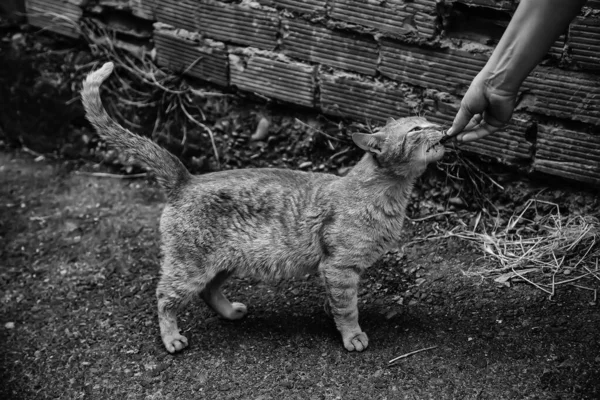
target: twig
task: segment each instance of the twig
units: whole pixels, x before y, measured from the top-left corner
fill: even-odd
[[[433,349],[437,348],[439,346],[432,346],[430,347],[424,348],[407,353],[397,357],[389,361],[388,364],[391,364],[401,359],[406,358],[415,354]]]
[[[421,218],[413,219],[406,217],[407,220],[411,222],[420,222],[433,218],[440,216],[451,214],[454,214],[454,212],[450,211],[447,211],[427,216]]]
[[[306,127],[307,127],[324,136],[328,138],[329,139],[340,142],[342,142],[342,140],[328,134],[304,122],[297,118],[295,118],[295,121]]]
[[[343,150],[332,155],[329,159],[329,161],[331,161],[336,158],[343,155],[348,153],[349,152],[353,150],[352,148],[348,148],[344,150]]]
[[[126,179],[134,179],[146,177],[149,174],[145,173],[131,174],[127,175],[121,174],[115,174],[99,172],[76,171],[75,174],[78,175],[90,176],[94,177],[103,178]]]
[[[209,135],[215,156],[216,161],[220,164],[220,160],[218,151],[216,145],[213,132],[212,131],[209,127],[204,124],[201,123],[191,116],[182,103],[180,103],[180,107],[184,113],[190,120],[191,121],[207,131]]]
[[[37,152],[33,150],[32,150],[24,145],[22,145],[22,149],[24,152],[34,156],[37,157],[43,156],[42,154]]]

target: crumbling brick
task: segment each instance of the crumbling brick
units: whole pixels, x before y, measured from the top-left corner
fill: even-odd
[[[256,8],[244,3],[240,4],[231,4],[208,0],[203,0],[198,3],[198,15],[199,31],[208,37],[237,44],[241,44],[267,50],[273,50],[277,43],[277,37],[279,25],[278,15],[275,10]]]
[[[271,0],[274,6],[302,14],[307,14],[320,13],[324,14],[327,1],[325,0]]]
[[[600,184],[600,136],[572,130],[557,126],[539,125],[537,136],[537,151],[533,166],[535,171],[546,173],[596,185]]]
[[[315,67],[303,63],[291,61],[282,56],[273,55],[273,56],[264,55],[260,53],[254,54],[249,49],[242,53],[229,55],[231,84],[243,90],[257,93],[269,97],[278,99],[283,101],[308,107],[315,107],[315,91],[316,87],[315,76]]]
[[[429,39],[435,32],[435,19],[436,2],[432,0],[420,0],[412,2],[401,0],[378,1],[360,0],[331,0],[329,4],[330,8],[329,15],[333,18],[379,30],[385,33],[397,35],[416,34]]]
[[[26,0],[25,4],[29,23],[34,26],[75,38],[80,36],[80,32],[78,23],[82,15],[82,10],[79,6],[81,2],[76,0]]]
[[[569,45],[573,60],[582,68],[588,70],[600,71],[600,18],[584,17],[574,19],[570,27],[569,36]]]
[[[282,22],[285,30],[283,41],[283,52],[287,55],[313,62],[370,75],[375,75],[376,71],[378,54],[376,41],[370,39],[343,34],[302,20],[287,19]]]
[[[511,10],[515,8],[517,2],[510,0],[454,0],[453,2],[465,4],[471,6],[480,6],[485,7],[502,10]]]
[[[210,82],[224,86],[228,86],[228,55],[226,50],[224,44],[207,40],[203,40],[188,33],[164,28],[162,29],[156,29],[154,33],[154,39],[156,46],[158,64],[172,70]]]
[[[198,31],[199,27],[197,19],[198,8],[198,4],[197,0],[154,0],[154,10],[157,21],[170,25],[176,28],[180,28],[185,29],[191,32]]]
[[[587,0],[585,6],[595,10],[600,10],[600,0]]]
[[[523,83],[522,88],[525,92],[524,98],[516,109],[545,115],[600,125],[600,76],[586,73],[580,73],[545,67],[537,67]]]
[[[155,9],[156,4],[156,0],[129,0],[129,2],[133,15],[143,19],[156,20]]]
[[[471,82],[487,61],[489,55],[453,49],[439,49],[420,47],[384,39],[381,44],[381,63],[379,69],[382,74],[397,81],[426,88],[433,88],[455,94],[463,94],[469,86]]]
[[[324,113],[338,116],[351,117],[371,121],[384,122],[388,117],[400,118],[415,115],[415,109],[416,101],[406,101],[405,92],[392,83],[386,84],[372,80],[361,79],[357,75],[320,73],[320,98],[321,108]]]

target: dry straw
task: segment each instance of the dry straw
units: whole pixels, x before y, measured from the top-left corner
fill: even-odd
[[[464,274],[489,278],[494,278],[496,282],[509,284],[510,280],[522,280],[553,296],[560,285],[570,285],[593,292],[595,301],[600,281],[598,236],[600,232],[600,222],[596,217],[577,215],[563,215],[558,204],[540,200],[530,199],[519,213],[514,213],[504,227],[500,226],[497,218],[488,231],[486,224],[481,221],[480,214],[471,230],[464,224],[450,231],[446,236],[455,237],[473,242],[482,249],[486,257],[496,261],[495,266],[490,267],[487,263],[480,267],[472,267]]]

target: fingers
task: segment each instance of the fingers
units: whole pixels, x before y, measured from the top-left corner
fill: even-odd
[[[451,128],[447,132],[447,136],[453,136],[462,131],[468,125],[474,115],[465,107],[462,104],[459,110],[456,115]]]
[[[477,140],[489,135],[501,129],[501,127],[493,126],[485,121],[481,122],[481,123],[469,130],[466,130],[461,133],[457,135],[456,139],[460,142],[469,142]]]
[[[481,114],[476,114],[463,129],[465,131],[473,129],[473,128],[481,122],[483,118]]]

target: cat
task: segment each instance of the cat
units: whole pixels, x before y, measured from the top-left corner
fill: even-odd
[[[424,172],[428,164],[440,160],[445,153],[440,141],[444,136],[440,127],[420,117],[411,117],[390,121],[374,134],[354,133],[351,140],[366,153],[346,176],[268,168],[221,171],[197,176],[191,175],[178,158],[149,139],[130,132],[111,119],[102,105],[99,88],[112,72],[113,64],[108,62],[85,78],[81,94],[87,118],[106,142],[144,164],[151,170],[166,193],[167,199],[160,221],[162,259],[160,280],[156,289],[160,332],[165,349],[172,354],[188,346],[188,339],[179,332],[176,313],[197,294],[224,319],[237,320],[248,313],[245,304],[228,301],[220,288],[231,275],[258,277],[265,280],[299,276],[319,271],[326,290],[326,306],[341,334],[344,347],[350,351],[362,351],[368,347],[368,338],[358,324],[357,291],[360,274],[388,251],[397,248],[408,200],[416,178]]]

